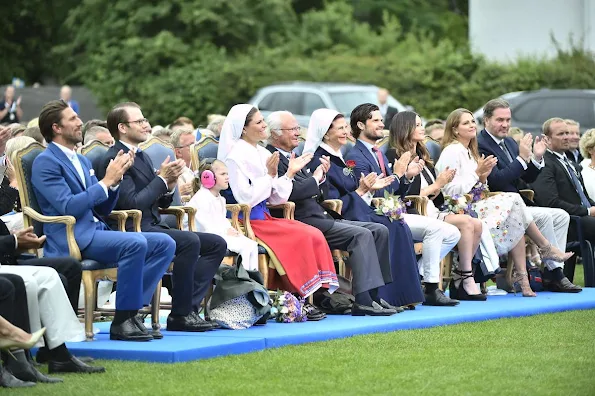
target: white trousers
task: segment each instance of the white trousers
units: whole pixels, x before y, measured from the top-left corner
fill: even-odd
[[[35,332],[46,326],[45,338],[49,349],[55,348],[68,341],[76,342],[85,340],[84,328],[73,311],[64,287],[55,269],[49,267],[17,265],[1,265],[0,273],[8,273],[20,276],[24,281],[26,289],[31,332]],[[38,342],[37,346],[43,346],[43,338]]]
[[[227,243],[228,250],[239,254],[242,259],[242,265],[247,270],[258,270],[258,246],[257,242],[250,239],[243,235],[235,236],[224,235],[223,237]]]
[[[563,252],[566,251],[567,235],[570,221],[570,217],[568,213],[562,209],[555,208],[535,207],[526,207],[533,217],[536,225],[545,239],[547,239],[551,244],[559,249]],[[544,263],[549,270],[553,270],[556,268],[563,268],[564,263],[551,260],[546,260]]]
[[[419,215],[405,214],[402,216],[410,229],[414,240],[423,242],[422,257],[418,263],[420,273],[423,277],[425,283],[438,283],[440,278],[440,262],[453,248],[458,242],[461,236],[460,232],[457,227],[437,219]]]

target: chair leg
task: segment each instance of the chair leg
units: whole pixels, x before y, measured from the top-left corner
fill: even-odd
[[[259,270],[263,277],[264,285],[268,290],[268,274],[269,272],[267,255],[265,254],[259,254],[258,257],[258,264]]]
[[[159,320],[160,303],[161,291],[162,281],[160,280],[157,286],[153,296],[151,307],[151,317],[152,329],[155,331],[159,331],[161,327]]]
[[[82,279],[84,290],[84,317],[85,335],[87,341],[92,341],[94,338],[93,326],[94,312],[97,301],[97,284],[94,279],[92,271],[82,271]]]

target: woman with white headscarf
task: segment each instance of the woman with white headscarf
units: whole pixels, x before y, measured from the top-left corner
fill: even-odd
[[[387,216],[376,214],[371,205],[371,195],[367,194],[369,190],[364,180],[358,182],[351,167],[344,160],[340,149],[347,141],[348,130],[344,116],[336,111],[328,109],[317,109],[311,116],[304,149],[304,153],[313,153],[314,157],[308,166],[312,171],[319,165],[322,155],[330,158],[331,166],[326,176],[329,187],[329,199],[339,199],[343,200],[342,216],[348,220],[357,221],[373,222],[384,224],[389,230],[391,269],[393,276],[393,282],[380,288],[378,294],[391,305],[412,307],[424,301],[413,244],[411,232],[406,223],[402,221],[390,221]]]
[[[247,204],[252,208],[250,216],[251,225],[255,235],[261,244],[267,248],[271,260],[279,277],[271,277],[272,282],[277,282],[277,286],[286,290],[299,293],[302,297],[307,297],[322,287],[328,288],[331,293],[338,288],[338,282],[331,253],[322,232],[315,228],[297,221],[270,217],[266,204],[281,204],[287,201],[293,186],[292,177],[310,161],[312,155],[307,155],[290,159],[288,172],[284,175],[277,175],[279,152],[273,154],[257,143],[267,138],[265,120],[257,108],[247,104],[240,104],[232,107],[227,116],[222,128],[217,158],[227,165],[229,173],[229,184],[235,199],[238,203]],[[269,284],[269,289],[276,286]]]

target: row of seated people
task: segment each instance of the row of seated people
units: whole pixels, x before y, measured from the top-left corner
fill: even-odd
[[[408,306],[423,302],[435,305],[455,305],[459,302],[442,294],[438,286],[440,260],[459,243],[459,277],[452,283],[451,294],[463,299],[486,300],[470,278],[473,254],[482,239],[484,224],[465,215],[439,214],[436,219],[405,213],[403,222],[392,222],[372,209],[368,203],[387,188],[403,196],[427,168],[426,161],[403,154],[393,165],[373,147],[384,126],[373,105],[360,105],[352,115],[352,128],[357,134],[354,166],[346,166],[339,151],[346,138],[344,117],[323,109],[313,114],[304,155],[296,157],[289,154],[296,145],[296,126],[283,126],[296,120],[288,114],[278,114],[268,121],[272,124],[269,151],[257,144],[266,137],[266,123],[258,111],[249,105],[237,105],[230,111],[223,129],[218,153],[220,170],[213,161],[210,170],[221,191],[226,185],[227,171],[234,199],[252,207],[251,220],[258,238],[270,247],[284,271],[278,282],[286,288],[307,297],[323,287],[333,290],[338,284],[329,248],[349,251],[356,302],[352,314],[391,315]],[[147,138],[150,127],[138,106],[132,103],[117,105],[108,116],[108,126],[117,143],[107,154],[97,179],[88,161],[74,153],[73,148],[80,140],[80,118],[62,102],[51,102],[41,111],[40,126],[46,140],[54,143],[35,159],[31,188],[45,215],[73,215],[77,219],[74,235],[83,257],[118,264],[118,294],[115,317],[110,332],[113,339],[144,340],[153,338],[136,319],[136,312],[143,305],[147,305],[160,278],[174,259],[172,313],[168,319],[168,328],[203,330],[214,327],[198,316],[199,305],[217,268],[225,255],[226,238],[206,233],[195,233],[173,230],[162,224],[158,207],[168,207],[177,180],[184,166],[180,160],[162,163],[157,175],[150,161],[136,147]],[[552,283],[561,291],[580,291],[560,274],[561,262],[568,258],[560,249],[549,244],[531,220],[523,219],[520,223],[542,250],[542,259],[552,261]],[[113,208],[142,210],[141,233],[114,234],[102,220]],[[47,257],[71,254],[65,225],[46,224],[44,231],[48,238],[44,251]],[[304,223],[277,220],[270,217],[265,202],[280,203],[289,199],[296,201],[296,218]],[[320,207],[318,198],[325,197],[325,189],[329,198],[341,199],[343,212],[331,214]],[[313,247],[297,254],[287,248],[282,232],[291,232],[302,240],[297,243]],[[424,241],[424,250],[418,267],[413,249],[413,239]],[[517,276],[525,295],[532,295],[522,271],[519,267]],[[485,160],[478,168],[477,179],[486,181],[488,164]],[[464,171],[458,170],[440,178],[443,187]],[[424,276],[425,296],[419,285],[419,272]],[[507,236],[516,247],[522,236]],[[208,191],[217,199],[218,191]],[[365,138],[373,143],[368,148]]]

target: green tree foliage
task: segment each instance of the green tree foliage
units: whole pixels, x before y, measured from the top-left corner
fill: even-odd
[[[413,106],[426,117],[444,117],[455,107],[477,108],[489,99],[510,91],[549,88],[592,88],[595,84],[595,55],[579,50],[559,51],[557,59],[523,59],[513,64],[490,63],[470,53],[467,41],[467,0],[246,0],[120,0],[108,3],[98,0],[60,0],[60,12],[37,0],[22,0],[17,7],[11,2],[14,17],[7,23],[9,40],[0,37],[0,50],[15,54],[1,63],[0,78],[6,81],[14,75],[23,76],[30,83],[43,76],[56,78],[60,82],[82,83],[92,89],[105,111],[121,100],[137,101],[153,123],[167,124],[180,115],[190,116],[197,124],[203,123],[208,113],[225,113],[234,104],[247,101],[260,87],[276,82],[293,80],[368,83],[386,87],[402,102]],[[25,20],[30,29],[22,29]]]

